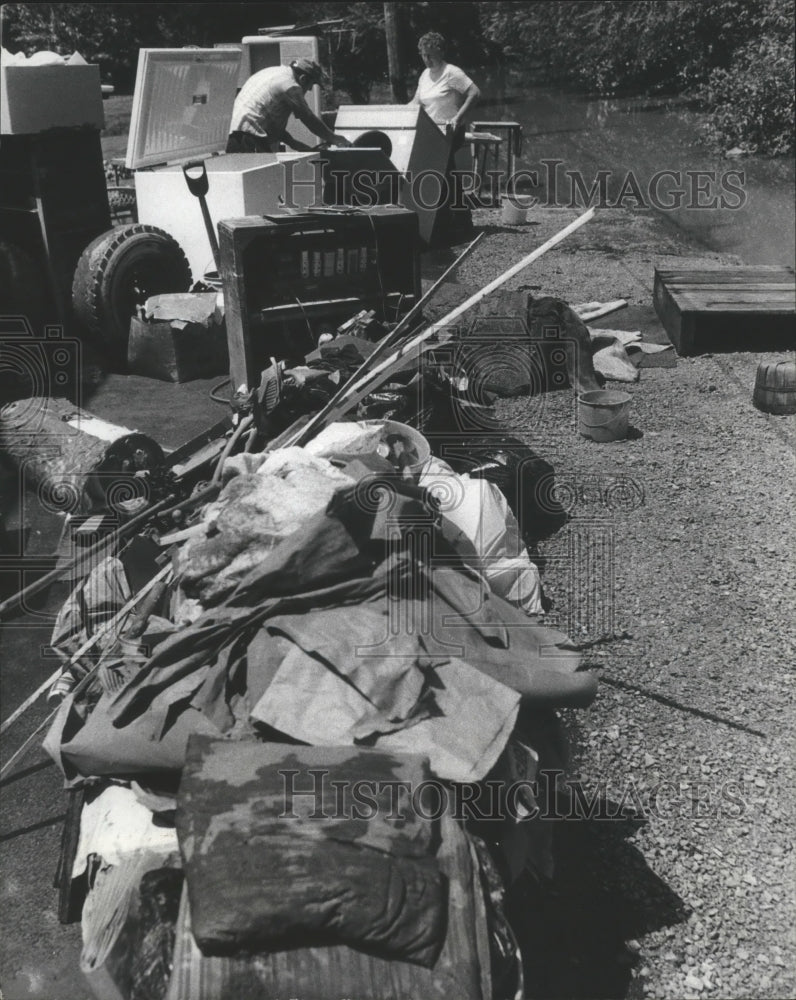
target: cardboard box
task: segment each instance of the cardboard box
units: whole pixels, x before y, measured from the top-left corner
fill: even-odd
[[[57,127],[91,126],[101,129],[105,126],[99,67],[95,65],[5,66],[0,67],[0,134],[31,134]]]

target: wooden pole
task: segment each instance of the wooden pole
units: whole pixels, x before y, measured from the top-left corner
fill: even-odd
[[[19,717],[24,714],[39,697],[48,690],[69,667],[73,665],[101,639],[105,637],[115,626],[123,622],[140,600],[150,592],[167,574],[172,568],[171,563],[164,567],[139,590],[109,621],[100,626],[97,632],[83,643],[70,658],[66,666],[59,666],[56,671],[5,720],[0,726],[0,735],[4,734]]]
[[[393,101],[397,103],[405,104],[408,99],[405,80],[405,73],[401,59],[399,29],[399,4],[395,2],[384,2],[384,16],[388,61],[388,69]]]
[[[57,567],[4,601],[0,602],[0,621],[23,605],[25,601],[44,590],[52,583],[62,578],[83,563],[96,559],[98,561],[105,556],[112,547],[125,536],[167,507],[169,500],[163,500],[141,512],[107,536],[83,551],[76,557],[63,566]]]
[[[37,737],[54,719],[60,708],[58,704],[36,728],[11,757],[0,769],[0,779],[4,778],[13,767],[15,763],[25,755]],[[168,564],[140,590],[114,618],[114,622],[118,621],[123,615],[127,615],[135,604],[162,579],[172,570],[172,565]],[[74,696],[83,691],[105,661],[110,650],[106,650],[84,676],[80,678],[72,692]],[[23,711],[28,707],[33,700],[29,699],[6,723],[7,726]],[[36,697],[45,690],[44,685],[31,697]],[[85,645],[72,657],[72,663],[85,647]]]

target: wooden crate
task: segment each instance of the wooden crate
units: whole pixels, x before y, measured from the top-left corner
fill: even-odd
[[[793,320],[796,315],[796,286],[793,267],[743,266],[711,270],[701,269],[655,270],[653,299],[656,311],[679,355],[693,354],[705,349],[766,350],[793,343]]]

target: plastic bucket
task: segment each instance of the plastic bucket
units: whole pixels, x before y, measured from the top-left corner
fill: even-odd
[[[402,456],[401,467],[404,474],[409,478],[418,479],[431,454],[429,441],[417,430],[403,423],[386,419],[374,419],[357,422],[359,427],[379,427],[382,433],[379,448],[386,446],[392,452],[395,446],[389,447],[396,438],[400,441]],[[358,452],[354,450],[348,452],[342,449],[325,455],[332,460],[346,461],[357,456]]]
[[[509,225],[517,225],[527,222],[527,216],[530,205],[524,203],[514,195],[510,196],[504,196],[502,200],[502,213],[501,218],[503,223]]]
[[[402,438],[408,459],[404,470],[414,478],[418,478],[431,454],[431,449],[428,440],[417,430],[403,423],[390,420],[373,421],[379,424],[384,428],[384,435],[385,441],[395,436]]]
[[[623,392],[612,390],[595,390],[578,395],[578,406],[579,431],[582,436],[598,442],[605,442],[625,439],[628,431],[628,413],[631,396]]]

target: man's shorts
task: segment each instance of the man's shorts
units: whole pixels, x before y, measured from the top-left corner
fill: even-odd
[[[232,131],[229,136],[226,147],[226,153],[248,153],[279,152],[279,141],[265,136],[261,137],[245,131]]]

